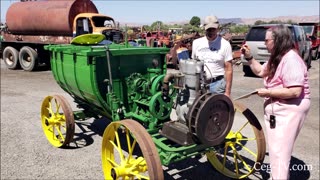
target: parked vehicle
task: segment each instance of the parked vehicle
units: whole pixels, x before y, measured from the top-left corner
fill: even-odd
[[[246,36],[244,43],[248,45],[250,47],[253,57],[262,64],[266,62],[269,58],[270,57],[270,53],[268,53],[265,43],[265,38],[266,30],[271,27],[278,25],[276,24],[264,24],[262,25],[258,25],[252,26]],[[286,25],[292,32],[293,39],[294,41],[295,47],[298,51],[299,55],[303,58],[308,68],[312,67],[311,66],[311,53],[310,55],[311,47],[311,43],[309,38],[307,38],[302,27],[303,26],[287,24]],[[242,60],[243,67],[243,71],[245,74],[245,76],[255,76],[253,72],[251,70],[246,60]]]
[[[13,3],[8,9],[6,16],[6,24],[4,30],[1,32],[3,37],[1,44],[1,50],[3,50],[3,59],[8,69],[16,69],[21,66],[25,71],[33,71],[38,67],[44,65],[50,65],[49,60],[49,52],[43,49],[44,45],[53,44],[69,44],[73,37],[84,34],[103,34],[106,36],[106,40],[116,41],[120,41],[120,32],[116,26],[113,18],[98,13],[96,6],[89,0],[77,0],[73,1],[29,1]]]
[[[308,22],[310,23],[305,22],[303,23],[299,23],[299,25],[303,27],[305,32],[307,36],[307,37],[311,39],[311,45],[312,51],[311,49],[312,59],[316,59],[320,58],[320,23],[316,23]]]

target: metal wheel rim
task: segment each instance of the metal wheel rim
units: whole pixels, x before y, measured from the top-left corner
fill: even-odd
[[[3,50],[3,56],[2,56],[4,61],[6,65],[9,69],[16,69],[19,65],[19,57],[18,53],[20,53],[14,48],[9,46],[7,47]]]
[[[14,55],[12,53],[8,53],[5,59],[6,63],[10,66],[14,64],[13,57],[14,59]]]
[[[259,122],[250,110],[240,103],[238,102],[234,102],[235,112],[241,114],[247,122],[243,124],[240,128],[235,130],[233,127],[227,136],[224,143],[219,147],[216,147],[215,150],[210,151],[206,153],[209,162],[221,173],[231,178],[240,179],[248,177],[250,174],[254,173],[256,169],[258,169],[263,162],[266,150],[265,136],[264,135],[263,130]],[[247,137],[242,133],[244,130],[249,131],[249,130],[253,131],[253,136]],[[234,123],[238,118],[235,113]],[[252,149],[256,147],[256,150]]]
[[[29,67],[31,64],[31,56],[27,53],[26,53],[22,56],[21,63],[22,63],[24,67]]]
[[[102,149],[102,163],[105,180],[106,179],[164,179],[162,167],[160,159],[157,150],[151,137],[147,132],[144,127],[137,122],[133,120],[121,120],[123,121],[114,122],[109,125],[104,132],[103,136]],[[122,130],[124,134],[125,143],[121,143],[118,130]],[[136,149],[139,146],[142,152],[142,156],[137,157],[135,153]],[[126,152],[121,148],[126,146],[128,150]],[[119,158],[115,158],[115,156],[119,156]]]
[[[75,127],[73,113],[71,108],[64,97],[57,95],[48,96],[43,100],[41,110],[41,117],[42,127],[48,141],[55,147],[60,147],[68,145],[73,139],[74,131]]]

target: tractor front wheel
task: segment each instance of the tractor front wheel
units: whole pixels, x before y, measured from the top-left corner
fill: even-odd
[[[55,147],[60,147],[68,145],[73,139],[75,129],[75,125],[73,113],[71,107],[67,101],[63,96],[57,95],[48,96],[43,100],[41,110],[41,117],[42,127],[48,141]]]
[[[149,179],[153,180],[164,179],[161,161],[154,143],[149,133],[145,129],[144,127],[137,122],[133,120],[120,120],[122,121],[113,122],[109,125],[104,132],[103,136],[102,149],[102,163],[104,175],[105,179]]]

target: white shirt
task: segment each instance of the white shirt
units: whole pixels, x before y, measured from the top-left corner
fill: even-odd
[[[192,46],[192,59],[197,59],[203,61],[205,65],[204,70],[205,70],[207,79],[208,79],[222,75],[224,75],[225,71],[224,70],[224,63],[233,59],[232,53],[232,49],[230,43],[220,36],[217,36],[217,38],[209,43],[209,42],[206,36],[203,37],[195,40],[194,39]]]

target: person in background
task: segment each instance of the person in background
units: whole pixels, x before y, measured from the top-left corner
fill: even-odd
[[[219,25],[218,20],[216,16],[207,16],[205,19],[205,23],[204,25],[206,33],[206,36],[197,39],[193,41],[192,48],[192,59],[200,60],[204,62],[205,67],[204,67],[206,75],[206,81],[209,85],[209,90],[213,93],[224,94],[230,98],[233,75],[232,60],[232,49],[230,43],[220,36],[218,35]]]
[[[272,179],[289,179],[289,167],[295,141],[303,125],[310,107],[310,92],[306,65],[295,49],[291,31],[285,25],[280,25],[278,26],[272,27],[266,31],[265,40],[265,44],[269,53],[271,54],[269,60],[262,65],[254,59],[250,52],[250,48],[246,45],[243,45],[241,49],[253,72],[258,76],[263,77],[265,88],[257,89],[257,92],[260,97],[264,97],[264,116],[268,141],[268,145]]]

